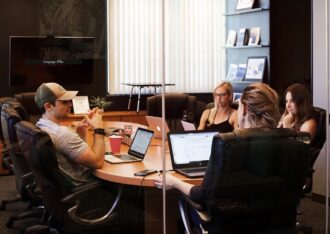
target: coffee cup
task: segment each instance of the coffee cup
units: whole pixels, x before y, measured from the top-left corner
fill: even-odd
[[[122,136],[112,135],[110,136],[109,137],[111,152],[114,154],[120,154],[121,150]]]

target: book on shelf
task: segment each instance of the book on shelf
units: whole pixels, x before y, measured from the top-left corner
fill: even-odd
[[[230,64],[227,75],[226,79],[229,80],[234,80],[236,76],[237,70],[238,65],[236,64]]]
[[[235,46],[237,38],[237,34],[235,30],[230,30],[228,33],[228,35],[226,45],[227,47],[234,46]]]
[[[260,27],[254,27],[250,29],[250,35],[248,45],[258,45],[260,40]]]
[[[238,64],[237,69],[236,75],[234,79],[234,81],[242,81],[244,79],[246,71],[247,65],[248,64]]]
[[[236,46],[243,46],[248,44],[249,32],[250,31],[246,28],[241,28],[239,31],[237,38],[237,41]]]

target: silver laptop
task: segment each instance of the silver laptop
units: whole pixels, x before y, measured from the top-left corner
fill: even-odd
[[[105,158],[106,161],[115,164],[120,163],[135,162],[142,161],[144,158],[149,146],[153,135],[153,131],[147,130],[149,129],[138,128],[136,132],[134,137],[127,154],[116,154],[106,153]]]
[[[203,177],[205,173],[208,161],[210,157],[213,137],[219,132],[217,131],[187,131],[185,132],[172,132],[168,133],[168,139],[173,170],[190,178]]]
[[[181,123],[182,125],[184,130],[187,131],[192,131],[196,130],[196,128],[194,124],[186,121],[184,121],[182,119]]]
[[[160,117],[150,116],[146,116],[146,119],[148,123],[149,129],[153,131],[154,133],[154,138],[162,139],[162,118]],[[167,123],[165,121],[165,125],[164,129],[165,133],[165,137],[166,137],[169,130]]]

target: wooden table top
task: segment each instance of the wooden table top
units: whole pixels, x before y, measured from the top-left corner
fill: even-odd
[[[144,177],[138,176],[134,176],[134,173],[146,169],[151,169],[162,170],[162,149],[161,140],[157,139],[153,139],[150,145],[146,155],[142,162],[137,162],[118,164],[112,164],[105,161],[104,165],[101,169],[97,169],[93,172],[95,176],[104,180],[110,181],[122,184],[141,186],[151,187],[155,187],[153,181],[156,176],[158,176],[158,172]],[[117,122],[107,121],[105,127],[113,127],[122,128],[126,125],[132,125],[133,129],[140,127],[147,128],[147,126],[132,123],[122,122]],[[201,183],[202,179],[191,179],[174,172],[170,171],[170,173],[184,181],[197,185]],[[166,170],[170,170],[172,169],[171,161],[168,147],[166,142],[165,146],[165,150]],[[127,153],[129,146],[122,144],[121,149],[123,153]],[[105,137],[106,151],[109,151],[109,141]]]

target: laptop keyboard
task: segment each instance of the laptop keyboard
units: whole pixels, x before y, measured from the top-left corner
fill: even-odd
[[[206,168],[207,167],[196,167],[198,168],[193,168],[181,169],[181,171],[189,173],[204,172],[205,172]]]
[[[114,156],[119,158],[123,160],[131,160],[135,159],[135,158],[127,154],[122,154],[120,155],[116,156],[118,155],[114,155]]]

